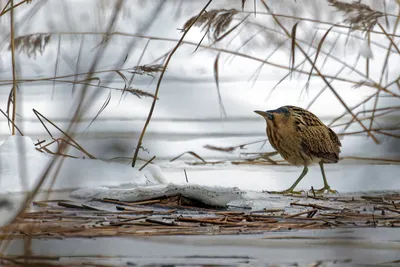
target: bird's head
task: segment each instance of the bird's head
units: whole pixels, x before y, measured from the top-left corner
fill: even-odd
[[[281,107],[277,109],[273,110],[261,111],[258,110],[254,111],[256,113],[264,117],[267,123],[268,127],[279,127],[287,124],[289,120],[291,113],[290,108],[285,106],[286,107]]]

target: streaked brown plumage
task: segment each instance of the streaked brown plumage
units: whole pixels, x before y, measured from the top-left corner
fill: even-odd
[[[280,193],[295,193],[294,188],[306,174],[308,170],[308,166],[317,162],[320,166],[325,186],[316,192],[323,192],[326,190],[330,192],[337,192],[331,189],[327,182],[323,166],[324,163],[338,163],[341,144],[335,132],[321,122],[317,116],[307,110],[293,106],[284,106],[274,110],[270,110],[265,112],[261,111],[254,111],[258,114],[262,116],[266,119],[267,127],[267,132],[268,138],[273,148],[277,150],[283,158],[291,164],[298,166],[304,166],[303,172],[294,184],[287,190]]]

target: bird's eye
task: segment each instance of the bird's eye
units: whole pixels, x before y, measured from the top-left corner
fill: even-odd
[[[272,113],[268,113],[268,119],[273,120],[274,119],[274,115]]]

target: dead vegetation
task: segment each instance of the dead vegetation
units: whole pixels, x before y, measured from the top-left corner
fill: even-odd
[[[26,56],[31,57],[36,57],[38,52],[42,55],[46,47],[49,43],[51,40],[51,34],[29,34],[31,35],[20,36],[14,39],[14,49],[24,53]],[[10,43],[10,45],[9,50],[13,49],[12,48]]]
[[[273,158],[278,155],[278,151],[264,152],[246,152],[251,151],[250,146],[256,144],[260,144],[263,146],[269,139],[265,139],[263,140],[241,144],[234,146],[225,147],[206,144],[203,147],[210,150],[217,151],[224,153],[231,153],[235,151],[239,154],[239,159],[229,160],[229,159],[214,161],[207,160],[197,153],[193,151],[187,151],[178,155],[170,160],[170,162],[175,161],[188,154],[197,159],[198,160],[190,160],[189,158],[185,164],[198,166],[203,165],[214,165],[230,163],[234,165],[290,165],[279,156],[277,158]],[[370,164],[393,164],[400,165],[400,159],[396,158],[381,158],[375,157],[375,158],[359,156],[346,156],[338,158],[340,160],[364,162]]]
[[[308,196],[308,198],[292,198],[290,206],[280,209],[249,210],[245,207],[216,208],[186,197],[179,195],[135,202],[125,202],[114,199],[99,199],[86,202],[79,202],[56,200],[34,202],[35,211],[25,212],[14,223],[0,229],[0,240],[19,238],[24,238],[28,235],[37,238],[128,236],[179,235],[251,234],[275,231],[302,229],[321,229],[367,227],[400,227],[400,195],[396,194],[385,195],[350,197],[336,197]]]
[[[394,81],[383,84],[383,76],[388,74],[388,70],[389,51],[386,55],[382,68],[382,72],[377,83],[370,75],[370,59],[366,57],[365,73],[360,69],[353,67],[359,62],[360,53],[354,64],[349,63],[338,58],[331,52],[333,48],[346,49],[346,43],[354,37],[344,33],[338,34],[335,43],[331,43],[331,50],[328,52],[323,48],[328,45],[326,39],[334,27],[346,27],[352,31],[362,31],[366,32],[369,46],[373,46],[373,38],[370,34],[381,34],[385,35],[389,50],[395,48],[393,56],[398,57],[400,53],[397,46],[392,39],[396,34],[397,25],[399,24],[398,16],[394,16],[393,33],[388,32],[382,24],[378,23],[378,18],[385,16],[393,16],[372,9],[367,5],[354,2],[350,4],[339,1],[329,1],[339,12],[343,12],[346,16],[344,23],[348,25],[333,24],[324,34],[319,41],[318,46],[314,44],[314,38],[319,35],[319,27],[312,41],[308,42],[296,36],[299,21],[307,20],[316,24],[325,23],[322,21],[315,21],[304,18],[292,16],[282,16],[278,14],[274,14],[266,2],[262,1],[263,4],[276,23],[292,42],[290,49],[291,51],[291,63],[288,67],[289,73],[280,80],[277,85],[287,78],[291,77],[292,72],[297,72],[300,74],[307,74],[302,70],[308,62],[310,66],[310,70],[305,88],[308,87],[310,78],[315,70],[319,77],[327,84],[315,97],[308,106],[309,109],[327,88],[329,88],[346,110],[343,114],[352,118],[343,130],[346,130],[350,124],[358,123],[362,127],[362,131],[351,133],[341,133],[344,135],[365,133],[369,135],[375,142],[379,142],[375,135],[377,132],[381,134],[385,131],[382,126],[373,131],[372,125],[377,124],[375,114],[380,108],[378,104],[382,92],[388,97],[400,98],[394,87],[399,89],[398,84],[399,76],[395,74]],[[344,81],[350,84],[357,88],[364,86],[375,88],[378,90],[377,94],[370,95],[357,105],[351,107],[346,104],[346,99],[341,98],[334,86],[335,81]],[[335,61],[344,66],[333,76],[323,74],[323,68],[327,61]],[[353,82],[343,76],[343,73],[346,68],[359,75],[363,82]],[[370,104],[374,99],[374,105],[371,111],[371,116],[366,116],[368,111],[359,111],[356,115],[352,112],[362,105]],[[284,25],[281,17],[290,18],[295,22],[297,21],[292,28],[291,33]],[[298,49],[304,58],[300,63],[295,66],[296,53]],[[394,107],[384,107],[391,111],[382,115],[399,115]],[[318,56],[322,54],[326,57],[325,58],[320,69],[317,64]],[[332,123],[343,117],[343,115],[330,122],[329,126],[334,127],[343,126]],[[366,127],[360,120],[370,120],[369,127]],[[382,32],[373,31],[373,28],[377,23]],[[341,37],[346,37],[344,44],[336,41]],[[389,126],[390,131],[398,132],[399,128]],[[258,25],[267,31],[271,31],[270,27]],[[397,133],[389,135],[396,138],[400,137]],[[345,47],[338,47],[341,43]],[[304,51],[307,46],[309,52]],[[310,57],[315,54],[314,60]],[[316,52],[311,54],[312,49]],[[283,34],[276,31],[276,34]],[[254,77],[259,76],[256,73]]]
[[[373,10],[367,5],[360,2],[354,1],[350,3],[334,0],[328,0],[329,3],[339,11],[343,12],[345,15],[344,23],[349,24],[352,30],[361,30],[365,32],[370,32],[377,23],[378,18],[385,16],[382,12]]]
[[[108,107],[112,92],[127,93],[140,97],[149,97],[153,102],[145,125],[136,147],[132,162],[134,167],[148,125],[158,98],[158,91],[169,62],[178,48],[185,46],[195,50],[200,48],[217,54],[214,64],[214,78],[219,92],[220,62],[237,57],[248,59],[259,65],[253,76],[253,82],[267,68],[279,68],[287,72],[276,85],[278,91],[280,83],[296,75],[305,78],[304,89],[308,87],[311,79],[323,80],[324,85],[309,103],[308,108],[318,101],[321,95],[329,91],[333,94],[332,101],[339,101],[345,111],[328,125],[341,135],[368,135],[376,144],[388,138],[400,138],[398,121],[382,125],[382,121],[391,116],[399,116],[400,75],[391,69],[400,56],[398,27],[400,16],[364,3],[329,0],[323,2],[332,6],[332,12],[343,14],[344,20],[336,21],[294,12],[295,8],[305,4],[300,1],[290,1],[289,13],[279,12],[281,7],[269,1],[254,1],[254,7],[246,9],[251,1],[241,1],[242,10],[230,8],[210,9],[211,0],[201,9],[195,11],[183,25],[184,33],[180,39],[146,35],[145,31],[133,32],[117,31],[116,22],[124,13],[125,1],[119,0],[107,3],[107,10],[110,14],[106,20],[101,20],[103,26],[91,32],[81,32],[74,30],[64,32],[55,30],[16,36],[14,12],[30,1],[22,1],[16,4],[11,0],[4,5],[0,14],[2,18],[9,18],[9,36],[7,46],[12,56],[13,79],[1,80],[0,85],[10,90],[5,116],[13,134],[24,134],[18,127],[17,108],[21,103],[17,93],[19,85],[38,82],[74,85],[72,91],[77,97],[76,106],[69,124],[64,130],[51,121],[51,114],[43,114],[33,110],[49,135],[49,141],[39,139],[35,146],[40,152],[67,157],[73,157],[67,153],[70,148],[80,150],[82,157],[97,158],[75,141],[76,126],[98,95],[93,89],[101,88],[110,92],[92,122]],[[43,174],[39,182],[27,196],[19,212],[8,226],[2,227],[0,239],[4,242],[14,238],[30,238],[53,237],[128,235],[132,236],[186,234],[232,234],[308,228],[319,229],[338,227],[399,227],[399,196],[386,196],[379,198],[345,199],[320,199],[324,204],[310,204],[306,200],[292,203],[294,208],[290,213],[285,211],[201,210],[201,216],[181,216],[180,211],[189,208],[176,203],[151,202],[165,205],[159,209],[136,203],[130,204],[115,201],[115,208],[120,207],[119,211],[110,212],[90,205],[107,200],[99,200],[90,203],[38,202],[40,209],[34,212],[27,210],[46,179],[57,179],[49,176],[50,170],[62,168],[62,160],[55,157]],[[146,44],[136,66],[110,68],[98,70],[99,61],[112,38],[120,37],[143,40]],[[24,78],[16,72],[18,63],[15,57],[18,52],[30,58],[37,57],[45,52],[49,45],[58,45],[53,77]],[[63,59],[59,48],[65,36],[73,36],[79,42],[79,53],[71,56],[72,73],[61,75],[57,72]],[[370,51],[378,51],[384,61],[372,64],[371,57],[359,54],[354,62],[348,60],[340,53],[351,49],[349,44],[361,39],[367,43]],[[88,68],[80,72],[82,47],[87,36],[107,37],[94,48],[96,55]],[[246,159],[229,161],[233,164],[262,164],[277,165],[286,163],[274,158],[276,152],[268,153],[241,153]],[[150,43],[175,43],[173,49],[163,50],[155,62],[143,64],[141,60]],[[131,86],[135,75],[148,76],[158,79],[155,94]],[[359,90],[363,99],[355,105],[349,105],[347,99],[341,97],[335,85],[340,82],[346,84],[349,90]],[[186,40],[185,36],[192,27],[200,27],[205,33],[204,37],[196,42]],[[235,146],[222,147],[208,144],[207,149],[230,153],[246,147],[248,143]],[[355,159],[399,165],[400,159],[351,157]],[[200,161],[190,164],[220,164],[229,160],[208,162],[193,150],[188,153]],[[274,54],[278,51],[285,51],[291,55],[290,63],[274,60]],[[275,46],[267,52],[251,53],[258,41],[263,48]],[[139,49],[135,42],[126,52],[119,55],[124,63],[132,49]],[[109,80],[123,80],[123,86],[119,88],[109,86]],[[330,62],[340,66],[334,74],[326,67]],[[326,202],[343,203],[343,208],[331,207]],[[399,1],[384,1],[395,7],[400,10]],[[368,204],[374,206],[374,212],[361,208]],[[371,75],[371,68],[379,68],[379,75]],[[393,100],[389,106],[381,100],[389,98]],[[224,112],[223,99],[219,93],[221,108]],[[142,24],[149,26],[154,18],[150,17],[148,22]],[[35,8],[40,9],[42,5],[36,4]],[[49,125],[57,130],[48,130]],[[356,124],[359,130],[351,129]],[[361,32],[365,37],[357,36]],[[56,149],[50,149],[56,143]],[[8,243],[2,243],[4,249]]]
[[[203,13],[199,16],[195,16],[186,21],[183,28],[186,32],[192,24],[198,27],[202,26],[202,30],[205,31],[208,36],[213,38],[213,40],[218,40],[221,34],[227,30],[232,21],[234,17],[238,12],[237,10],[233,9],[227,10],[222,9],[216,10],[207,11]]]
[[[228,30],[228,24],[222,24],[226,20],[218,17],[219,11],[223,13],[228,11],[224,9],[210,11],[202,16],[198,26],[205,30],[207,35],[212,35],[214,30],[214,37],[208,49],[214,49],[218,52],[214,67],[214,73],[219,98],[220,96],[218,81],[218,62],[224,53],[232,53],[232,57],[244,57],[260,62],[260,66],[252,77],[256,81],[263,66],[267,65],[288,70],[288,74],[283,77],[272,90],[278,87],[281,82],[292,77],[294,73],[308,76],[304,89],[308,89],[310,78],[321,79],[326,84],[310,102],[307,108],[311,107],[328,88],[336,99],[341,103],[345,110],[343,114],[332,120],[328,125],[336,131],[339,136],[344,136],[365,134],[378,144],[387,137],[392,138],[400,138],[400,126],[395,122],[383,126],[380,122],[385,122],[386,118],[393,117],[398,118],[400,113],[396,105],[381,104],[383,98],[395,98],[391,103],[399,103],[400,77],[396,72],[392,71],[392,81],[388,80],[390,58],[396,58],[400,57],[400,51],[394,39],[400,37],[397,33],[400,16],[387,13],[387,5],[383,4],[384,11],[375,10],[366,4],[355,1],[351,2],[328,0],[328,4],[344,15],[343,24],[292,15],[276,14],[268,1],[259,1],[268,12],[254,11],[258,16],[267,16],[272,17],[272,24],[281,30],[272,29],[268,24],[264,25],[257,23],[255,17],[243,16],[251,12],[231,12],[235,16],[229,16],[229,22],[236,20],[240,22]],[[364,39],[368,44],[368,49],[379,47],[386,51],[386,55],[383,61],[381,74],[372,76],[370,72],[371,66],[372,52],[360,52],[354,63],[349,62],[333,53],[335,49],[339,51],[347,50],[348,42],[359,37],[350,33],[359,32],[364,33]],[[263,32],[269,32],[279,36],[286,36],[286,41],[291,41],[290,45],[284,46],[285,42],[281,43],[266,59],[250,56],[245,53],[238,53],[239,49],[244,50],[247,46],[251,48],[251,41],[263,37]],[[353,106],[348,105],[346,99],[342,98],[335,86],[335,82],[344,82],[355,88],[375,88],[376,92],[367,96],[359,103]],[[222,50],[214,48],[216,36],[223,36],[217,40],[229,39],[228,46],[238,36],[234,33],[252,29],[251,25],[256,25],[260,30],[248,39],[235,51],[227,49]],[[299,36],[299,24],[303,21],[309,21],[317,26],[312,40],[306,40]],[[263,159],[264,153],[254,153],[252,158],[238,161],[229,161],[234,164],[278,164],[268,157]],[[283,66],[269,60],[275,51],[290,49],[291,59],[288,66]],[[387,158],[367,158],[359,156],[350,158],[369,161],[384,162],[392,164],[399,163],[399,159]],[[326,74],[325,64],[329,61],[343,65],[336,74]],[[206,164],[216,164],[228,162],[228,160],[207,162],[193,150],[188,153],[202,161],[188,163],[197,165]],[[225,152],[232,152],[239,147],[218,147],[214,145],[206,145],[205,148]],[[359,76],[359,81],[349,79],[345,73],[346,70]],[[334,42],[329,42],[327,37],[333,34],[334,31],[337,37]],[[361,67],[359,61],[362,53],[365,60],[365,68]],[[378,42],[374,42],[375,37],[389,46],[380,46]],[[322,30],[318,25],[330,25],[330,29]],[[225,113],[222,100],[220,99],[221,110]],[[392,6],[399,8],[398,3],[391,2]],[[349,29],[347,33],[338,30],[342,28]],[[378,20],[385,18],[385,25]],[[175,160],[186,153],[182,153],[171,161]],[[203,46],[203,38],[197,46]],[[362,129],[352,131],[357,126]],[[309,72],[305,71],[307,67],[311,68]],[[288,26],[292,22],[291,31]],[[242,1],[243,7],[247,1]],[[364,107],[373,105],[370,109]],[[329,50],[324,47],[331,46]],[[380,27],[377,31],[375,26]]]

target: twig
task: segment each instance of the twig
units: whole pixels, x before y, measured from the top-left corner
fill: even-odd
[[[153,156],[150,160],[145,163],[140,169],[139,167],[139,171],[143,170],[146,166],[152,162],[156,157],[157,156]]]
[[[301,212],[294,214],[282,217],[285,219],[293,218],[298,216],[301,215],[305,214],[309,214],[313,212],[318,211],[318,209],[311,209],[313,210],[309,210],[302,212]],[[309,216],[306,217],[309,218]]]
[[[168,57],[165,63],[162,71],[158,80],[154,97],[150,110],[143,129],[139,138],[134,154],[132,161],[132,167],[136,166],[135,165],[139,150],[140,146],[141,148],[143,138],[148,125],[150,122],[155,106],[157,100],[158,94],[163,77],[167,67],[173,55],[181,44],[184,38],[194,24],[200,16],[206,9],[212,1],[213,0],[209,0],[208,2],[203,8],[198,15],[187,28],[180,39],[175,47],[171,52]]]
[[[92,159],[96,159],[96,157],[92,155],[88,152],[73,139],[68,133],[64,131],[51,121],[42,114],[35,109],[33,109],[33,111],[40,121],[50,136],[51,137],[54,139],[50,132],[47,128],[43,122],[40,117],[44,118],[44,119],[58,130],[74,144],[75,144],[76,148],[83,152],[85,154],[90,158]],[[68,144],[70,143],[66,142],[64,143]],[[58,153],[59,153],[59,151],[55,152]]]
[[[315,191],[312,185],[311,188],[314,198],[315,197],[316,197]]]

